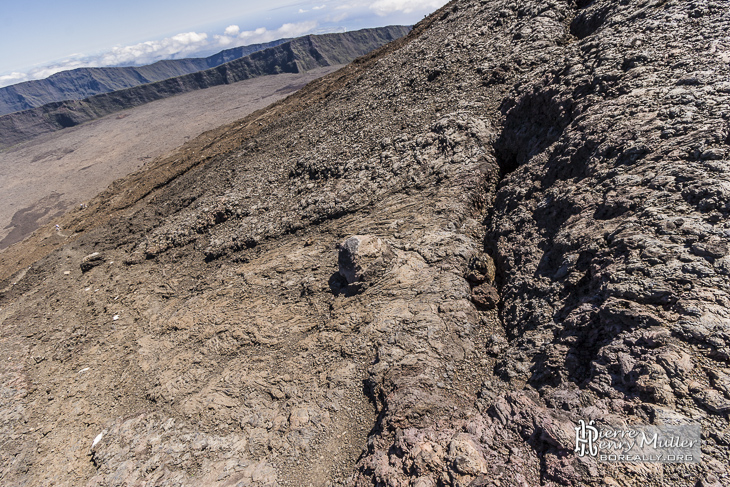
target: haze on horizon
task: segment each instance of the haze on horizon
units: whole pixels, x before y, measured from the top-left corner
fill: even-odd
[[[445,4],[449,0],[322,0],[318,1],[272,0],[264,4],[247,0],[210,0],[206,2],[187,0],[127,0],[123,2],[92,2],[88,0],[72,0],[68,2],[53,2],[49,0],[29,0],[4,6],[0,22],[0,59],[0,87],[35,79],[42,79],[58,72],[79,67],[136,66],[153,63],[160,60],[207,56],[229,48],[315,33],[335,32],[396,24],[411,25]]]

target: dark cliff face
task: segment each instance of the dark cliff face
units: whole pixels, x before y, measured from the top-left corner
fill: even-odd
[[[417,26],[408,36],[268,109],[185,146],[177,155],[115,185],[84,209],[61,220],[65,235],[48,229],[0,256],[7,268],[24,251],[47,255],[8,280],[0,303],[5,337],[0,350],[6,391],[3,455],[17,459],[2,470],[6,480],[56,478],[95,485],[144,481],[190,485],[373,485],[413,486],[558,485],[726,485],[729,479],[730,345],[729,109],[730,13],[722,1],[589,2],[454,1]],[[612,464],[574,455],[576,425],[579,419],[618,424],[701,424],[704,433],[701,464]]]
[[[410,28],[401,25],[343,33],[301,37],[220,65],[213,68],[117,91],[98,95],[82,100],[73,100],[47,104],[40,107],[0,117],[0,148],[16,144],[42,134],[77,125],[115,112],[179,94],[266,75],[285,73],[294,73],[348,62],[406,34]]]
[[[34,80],[0,88],[0,115],[27,110],[51,103],[69,100],[79,100],[92,96],[176,77],[211,68],[271,47],[275,47],[291,39],[281,39],[272,42],[228,49],[206,58],[192,58],[176,60],[164,60],[146,66],[130,67],[79,68],[58,73],[42,80]]]

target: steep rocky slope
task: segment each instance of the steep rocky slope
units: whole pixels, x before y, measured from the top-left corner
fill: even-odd
[[[34,80],[0,88],[0,115],[31,109],[50,103],[68,100],[78,100],[97,95],[176,77],[215,67],[222,64],[286,42],[291,39],[281,39],[267,43],[231,48],[205,58],[190,58],[174,60],[165,60],[144,66],[81,68],[60,72],[41,80]]]
[[[730,13],[725,2],[660,0],[634,2],[496,1],[456,0],[416,26],[411,34],[265,110],[190,143],[174,156],[111,187],[86,209],[61,219],[63,234],[47,228],[0,254],[7,280],[0,306],[2,325],[2,480],[12,485],[36,485],[52,479],[64,485],[375,485],[402,486],[566,485],[727,486],[730,465],[728,314],[730,181],[726,156],[730,142],[728,70]],[[573,455],[577,419],[616,423],[700,422],[703,433],[701,464],[611,464]]]
[[[96,95],[85,99],[50,103],[37,108],[14,113],[0,117],[0,148],[10,146],[43,134],[67,128],[123,110],[187,92],[236,82],[261,76],[284,73],[299,73],[322,67],[344,64],[406,34],[410,28],[403,26],[390,26],[342,33],[304,36],[220,65],[214,68],[112,92]]]

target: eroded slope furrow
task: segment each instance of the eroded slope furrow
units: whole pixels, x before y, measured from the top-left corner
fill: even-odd
[[[4,395],[3,478],[16,483],[54,478],[70,484],[299,485],[481,486],[486,485],[722,485],[728,481],[728,271],[727,178],[729,46],[723,37],[730,20],[722,2],[484,2],[454,1],[420,24],[405,40],[309,88],[309,102],[293,97],[219,134],[148,171],[155,185],[143,185],[140,174],[122,182],[88,208],[93,216],[65,220],[79,233],[8,283],[1,302]],[[617,423],[699,422],[703,428],[703,461],[698,464],[609,464],[573,454],[578,419]],[[353,274],[348,251],[373,265]]]

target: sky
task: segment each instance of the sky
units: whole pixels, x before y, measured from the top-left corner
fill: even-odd
[[[448,0],[323,0],[319,1],[269,0],[265,2],[244,0],[126,0],[122,1],[74,0],[25,0],[21,2],[4,1],[0,14],[0,87],[34,79],[45,78],[57,72],[78,67],[129,66],[149,64],[159,60],[207,56],[228,48],[315,33],[337,32],[395,24],[412,25],[444,4]]]

